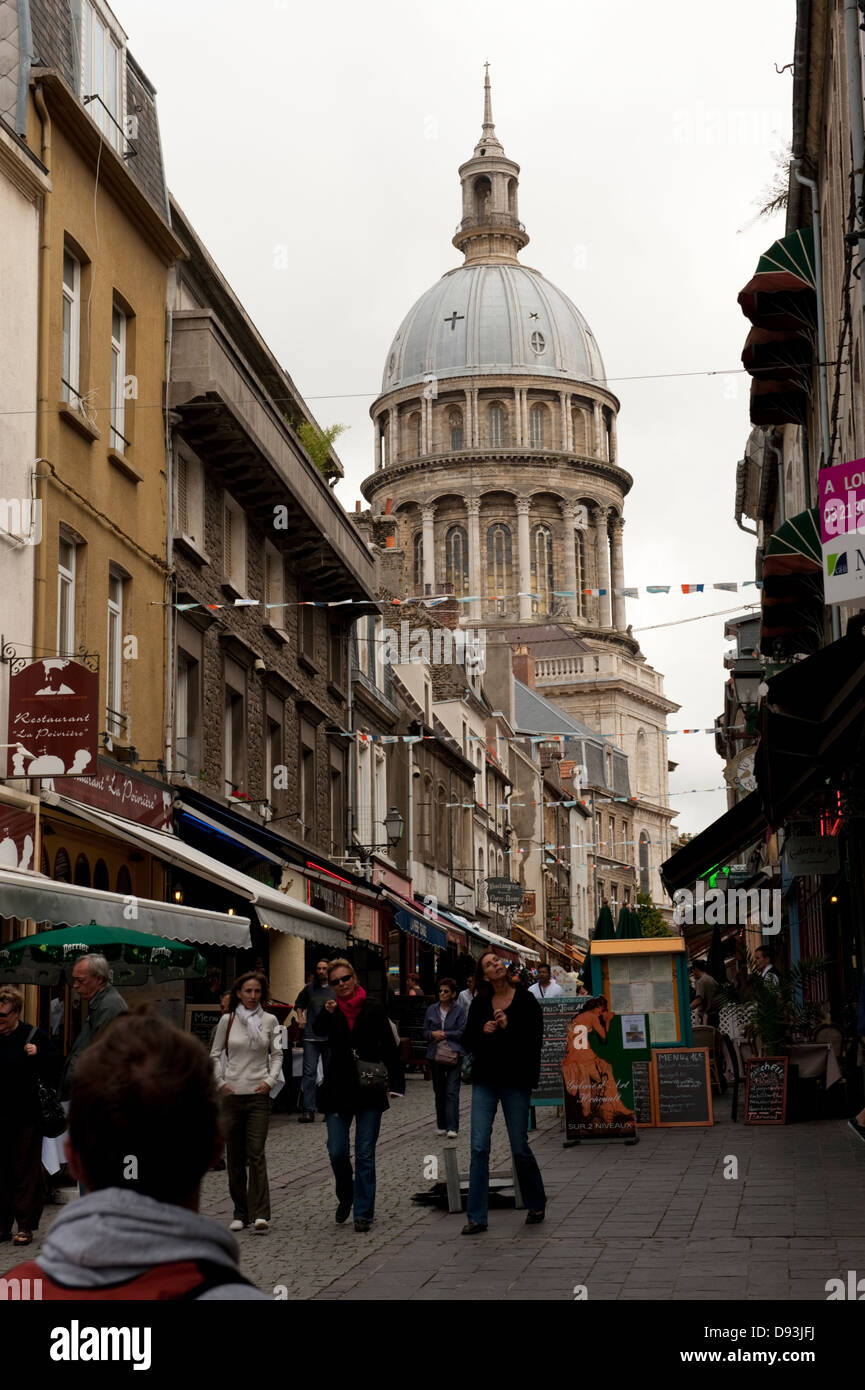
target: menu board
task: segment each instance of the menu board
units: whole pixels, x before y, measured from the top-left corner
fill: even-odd
[[[218,1023],[222,1013],[219,1003],[210,1005],[186,1005],[185,1028],[199,1039],[209,1052],[215,1027]]]
[[[651,1063],[647,1061],[637,1061],[632,1064],[633,1090],[633,1107],[636,1117],[636,1126],[649,1126],[653,1124],[651,1085]]]
[[[567,1038],[569,1025],[574,1015],[592,1001],[587,996],[571,997],[564,996],[553,999],[538,1000],[543,1011],[544,1029],[539,1082],[531,1096],[531,1103],[563,1105],[562,1060],[567,1048]]]
[[[747,1058],[745,1062],[745,1096],[743,1122],[747,1124],[785,1124],[786,1118],[788,1057],[761,1057]]]
[[[709,1067],[709,1053],[707,1048],[656,1049],[652,1057],[657,1105],[657,1125],[662,1126],[711,1126],[714,1122],[713,1118]]]

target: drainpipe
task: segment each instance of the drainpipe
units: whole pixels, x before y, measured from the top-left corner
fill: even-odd
[[[408,851],[406,866],[407,874],[413,888],[414,882],[414,767],[413,744],[409,743],[406,747],[408,752],[408,780],[407,813]]]
[[[812,201],[812,222],[814,234],[814,264],[816,287],[818,344],[818,375],[822,444],[821,467],[828,467],[830,462],[830,441],[825,313],[823,295],[820,212],[817,184],[800,173],[802,160],[800,156],[792,161],[792,170],[797,182],[810,189]],[[839,605],[833,604],[831,610],[832,640],[837,640],[841,635],[841,618]]]
[[[38,315],[38,366],[36,444],[36,455],[40,462],[47,459],[48,437],[48,382],[49,378],[51,223],[52,193],[46,189],[42,202]],[[36,648],[39,627],[39,614],[47,602],[47,543],[35,547],[34,571],[33,643]],[[52,124],[44,98],[42,83],[34,88],[34,101],[41,123],[41,160],[50,175],[52,170]],[[46,493],[48,489],[48,474],[37,472],[38,462],[34,471],[34,491],[38,498],[39,481],[44,481]],[[44,513],[48,512],[47,505],[43,505]]]
[[[748,461],[744,458],[737,463],[736,483],[735,514],[736,524],[742,532],[758,536],[758,527],[750,528],[744,525],[741,519],[743,513],[744,501],[745,473]],[[585,765],[584,749],[583,747],[583,759]]]

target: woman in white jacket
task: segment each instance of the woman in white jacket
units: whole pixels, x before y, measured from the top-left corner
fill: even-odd
[[[268,1232],[271,1214],[265,1150],[269,1121],[271,1091],[278,1081],[282,1063],[278,1021],[274,1015],[264,1012],[261,1002],[269,996],[268,980],[259,972],[250,972],[239,977],[232,987],[229,1008],[218,1024],[210,1049],[225,1112],[229,1189],[234,1209],[230,1230],[237,1231],[246,1228],[252,1219],[256,1233]]]

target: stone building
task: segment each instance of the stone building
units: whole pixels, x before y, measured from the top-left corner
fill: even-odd
[[[393,551],[404,558],[400,592],[421,595],[451,593],[460,604],[463,624],[505,628],[511,641],[526,643],[536,656],[538,685],[561,706],[625,748],[637,770],[638,821],[649,890],[657,901],[663,896],[656,867],[669,851],[668,767],[665,732],[666,714],[678,707],[664,696],[662,676],[648,665],[626,623],[623,543],[624,501],[633,481],[619,458],[616,423],[620,401],[608,387],[599,347],[584,317],[563,292],[518,259],[529,238],[518,213],[519,166],[506,156],[494,129],[487,75],[482,134],[471,158],[460,167],[462,217],[453,240],[465,260],[421,296],[403,320],[387,352],[381,393],[372,405],[376,466],[361,488],[375,518],[386,513],[394,525]],[[562,653],[554,659],[537,646],[538,629],[555,624]]]

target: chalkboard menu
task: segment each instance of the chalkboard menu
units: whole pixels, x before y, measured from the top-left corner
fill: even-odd
[[[653,1124],[652,1113],[651,1086],[651,1063],[647,1061],[637,1061],[632,1064],[633,1090],[633,1096],[632,1101],[637,1125],[649,1125]]]
[[[681,1048],[677,1049],[656,1049],[653,1055],[654,1076],[658,1115],[656,1123],[660,1126],[686,1126],[713,1125],[713,1119],[709,1069],[709,1053],[707,1048]]]
[[[185,1028],[200,1040],[209,1052],[214,1030],[221,1016],[221,1010],[219,1004],[213,1005],[186,1005],[186,1013]]]
[[[543,999],[539,1001],[544,1017],[544,1030],[539,1082],[531,1097],[531,1104],[542,1103],[561,1105],[563,1101],[562,1060],[566,1052],[568,1029],[571,1019],[592,1002],[588,996],[570,997],[565,996],[552,999]]]
[[[747,1124],[785,1124],[786,1118],[788,1057],[752,1057],[745,1060],[745,1096],[743,1122]]]

